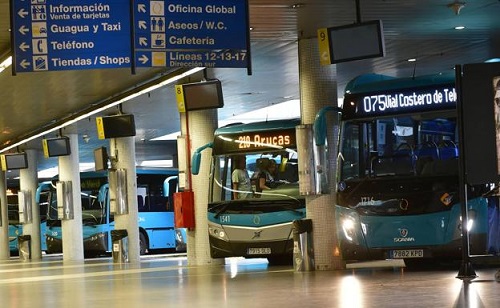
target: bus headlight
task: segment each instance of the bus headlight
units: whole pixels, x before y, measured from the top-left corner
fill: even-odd
[[[228,241],[228,239],[225,232],[222,228],[215,227],[213,226],[209,226],[209,235],[217,238],[224,241]]]
[[[476,211],[473,210],[469,210],[468,215],[467,230],[470,232],[472,230],[475,218],[476,218]]]
[[[98,233],[94,235],[89,238],[89,240],[93,242],[94,241],[99,241],[103,238],[107,236],[107,234],[103,233]]]
[[[346,239],[352,242],[354,238],[355,234],[355,222],[353,218],[349,217],[344,217],[341,221],[341,225],[344,235]]]
[[[468,215],[468,220],[466,226],[468,232],[470,232],[472,230],[476,216],[477,215],[475,210],[469,210]],[[461,231],[462,229],[462,217],[461,215],[459,219],[458,230]]]

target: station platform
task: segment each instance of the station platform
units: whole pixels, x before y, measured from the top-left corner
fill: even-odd
[[[226,265],[208,266],[188,266],[186,256],[163,256],[143,257],[140,263],[113,264],[112,259],[91,259],[76,263],[64,262],[56,257],[44,257],[41,261],[12,259],[0,262],[0,307],[68,307],[72,308],[89,307],[95,308],[104,307],[142,307],[304,307],[500,307],[500,283],[495,281],[496,267],[474,268],[478,277],[469,283],[456,278],[458,269],[418,270],[405,268],[403,262],[384,261],[350,265],[348,269],[339,271],[323,271],[297,272],[290,266],[269,266],[265,259],[226,259]]]

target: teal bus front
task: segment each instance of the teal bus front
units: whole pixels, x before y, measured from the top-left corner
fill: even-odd
[[[305,198],[299,195],[298,176],[298,154],[296,149],[295,126],[299,125],[299,120],[286,120],[234,125],[218,129],[215,134],[212,152],[213,156],[209,183],[208,228],[211,257],[218,258],[240,256],[250,258],[266,258],[272,263],[291,263],[293,250],[292,222],[305,217]],[[252,184],[246,191],[233,191],[232,174],[236,166],[235,160],[241,160],[244,156],[246,160],[245,171]],[[260,191],[257,187],[258,176],[264,167],[272,162],[277,165],[275,173],[266,182],[270,189]],[[238,194],[247,198],[235,199]]]
[[[336,208],[336,223],[342,256],[346,260],[353,260],[429,258],[460,259],[462,255],[461,228],[469,228],[471,254],[485,254],[488,249],[487,236],[489,231],[488,218],[488,201],[483,195],[489,188],[485,185],[468,187],[468,221],[462,221],[459,193],[458,133],[454,76],[428,76],[404,79],[386,78],[382,75],[360,76],[348,85],[344,101],[339,164],[338,198]]]

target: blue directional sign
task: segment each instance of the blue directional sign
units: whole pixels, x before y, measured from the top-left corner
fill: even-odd
[[[134,43],[135,67],[222,67],[249,68],[250,62],[248,14],[248,4],[246,0],[133,0],[134,32]]]
[[[13,20],[13,39],[12,46],[15,61],[14,72],[28,72],[49,71],[131,67],[130,0],[13,0],[11,10],[11,20]]]

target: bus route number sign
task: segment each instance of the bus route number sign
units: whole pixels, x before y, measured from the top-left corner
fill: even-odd
[[[284,129],[282,130],[264,131],[243,133],[222,135],[218,135],[215,139],[216,147],[223,150],[222,151],[226,153],[268,149],[273,149],[280,150],[288,148],[294,148],[296,144],[295,129]]]

